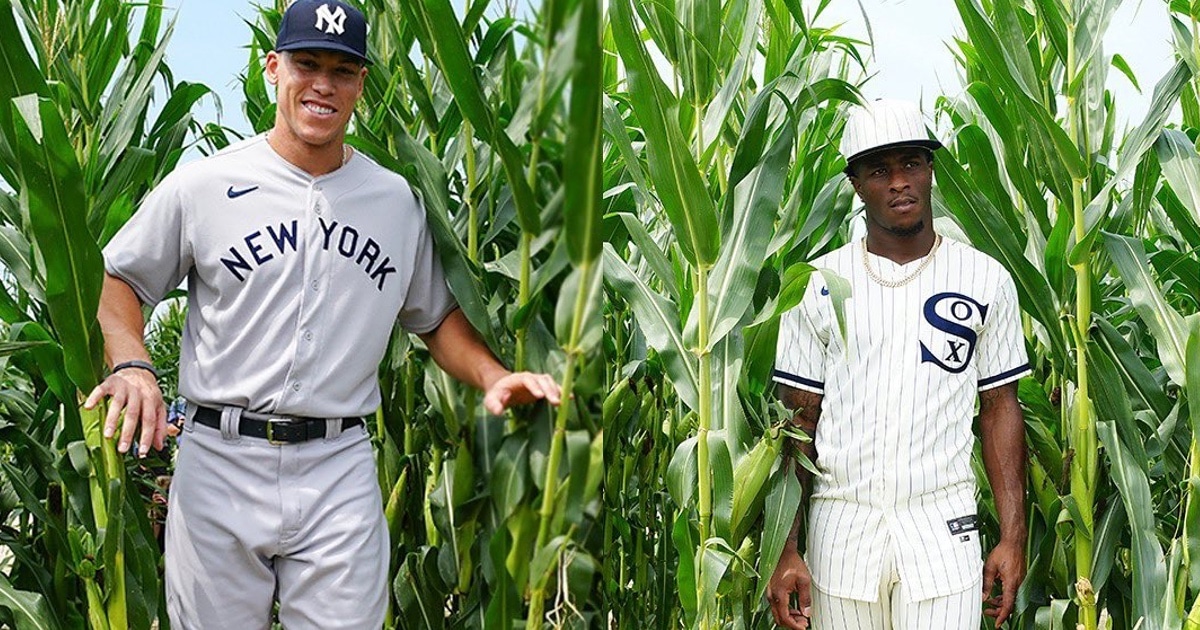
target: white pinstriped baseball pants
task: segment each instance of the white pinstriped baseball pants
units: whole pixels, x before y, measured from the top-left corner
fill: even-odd
[[[965,589],[945,596],[910,602],[896,565],[893,542],[890,537],[884,555],[877,602],[868,602],[833,596],[813,586],[813,630],[979,630],[982,616],[982,575]]]

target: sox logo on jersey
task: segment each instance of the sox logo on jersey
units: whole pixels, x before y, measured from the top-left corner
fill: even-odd
[[[944,352],[940,356],[923,341],[920,344],[922,363],[931,363],[951,373],[961,373],[970,365],[978,337],[975,330],[984,324],[989,306],[980,303],[971,297],[955,292],[943,292],[932,296],[925,302],[923,312],[925,320],[944,337]]]

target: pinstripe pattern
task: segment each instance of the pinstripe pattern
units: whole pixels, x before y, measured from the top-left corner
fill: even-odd
[[[982,605],[982,576],[956,593],[917,601],[913,601],[898,573],[893,545],[890,539],[883,557],[883,568],[875,602],[867,602],[830,595],[818,589],[813,591],[813,630],[975,630],[979,627]]]
[[[936,141],[932,141],[919,108],[914,104],[909,102],[880,99],[868,103],[863,107],[854,109],[843,132],[840,148],[841,154],[851,161],[859,156],[882,147],[915,144],[923,146],[940,146]]]
[[[978,391],[1015,381],[1029,372],[1013,281],[999,263],[968,246],[947,239],[923,274],[905,286],[887,289],[871,281],[861,263],[861,242],[852,243],[813,262],[816,267],[827,268],[850,281],[851,295],[846,304],[847,339],[841,339],[830,300],[822,294],[823,282],[816,275],[800,305],[782,317],[774,378],[777,382],[824,395],[816,439],[818,470],[810,512],[808,564],[818,587],[828,595],[870,602],[878,600],[887,537],[896,539],[896,572],[913,602],[949,595],[980,579],[983,560],[977,531],[950,533],[947,521],[975,514],[975,482],[970,460],[974,439],[970,428]],[[905,277],[921,260],[901,265],[871,254],[871,263],[884,279]]]

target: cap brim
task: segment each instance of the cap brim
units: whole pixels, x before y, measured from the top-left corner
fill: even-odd
[[[340,43],[326,40],[303,40],[290,43],[282,47],[277,46],[275,50],[278,52],[302,50],[326,50],[345,53],[353,57],[361,62],[365,65],[372,65],[371,61],[350,47]]]
[[[847,158],[847,165],[853,163],[854,161],[873,154],[894,149],[910,147],[921,148],[933,151],[943,147],[942,143],[936,140],[928,139],[930,140],[908,140],[886,144],[870,148],[859,152],[854,155]]]

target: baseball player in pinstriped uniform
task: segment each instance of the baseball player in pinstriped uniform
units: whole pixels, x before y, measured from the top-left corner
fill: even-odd
[[[808,517],[808,548],[803,560],[797,548],[804,509],[800,510],[786,548],[769,585],[768,596],[777,623],[790,628],[846,629],[973,630],[979,627],[984,596],[997,627],[1010,615],[1025,570],[1024,427],[1016,392],[1016,380],[1029,373],[1014,283],[1001,264],[967,245],[943,239],[933,231],[931,201],[933,151],[942,146],[929,138],[918,108],[910,103],[878,100],[852,112],[841,144],[850,180],[865,205],[867,235],[813,262],[848,280],[852,292],[845,304],[845,338],[841,335],[827,285],[815,274],[803,301],[781,320],[775,377],[779,395],[814,441],[804,446],[817,465]],[[974,478],[970,462],[973,444],[971,425],[977,398],[984,460],[1000,519],[1002,538],[983,563],[979,539]],[[1000,595],[991,596],[999,581]]]
[[[485,406],[493,413],[541,398],[559,403],[560,389],[548,375],[507,372],[480,341],[449,294],[421,206],[405,180],[343,144],[344,132],[367,75],[366,24],[361,12],[338,0],[298,0],[286,10],[274,50],[265,57],[266,76],[276,87],[278,110],[273,129],[168,175],[105,249],[107,271],[99,315],[112,374],[88,397],[87,407],[111,396],[104,434],[112,438],[124,409],[117,449],[126,453],[140,427],[139,451],[161,445],[166,431],[162,398],[143,341],[141,303],[154,304],[186,278],[190,305],[182,346],[180,392],[190,401],[171,494],[167,528],[166,579],[169,616],[175,628],[249,630],[270,627],[274,601],[281,624],[288,629],[380,628],[386,608],[389,548],[371,447],[362,419],[381,404],[376,372],[396,318],[425,341],[434,359],[450,374],[485,391]]]

